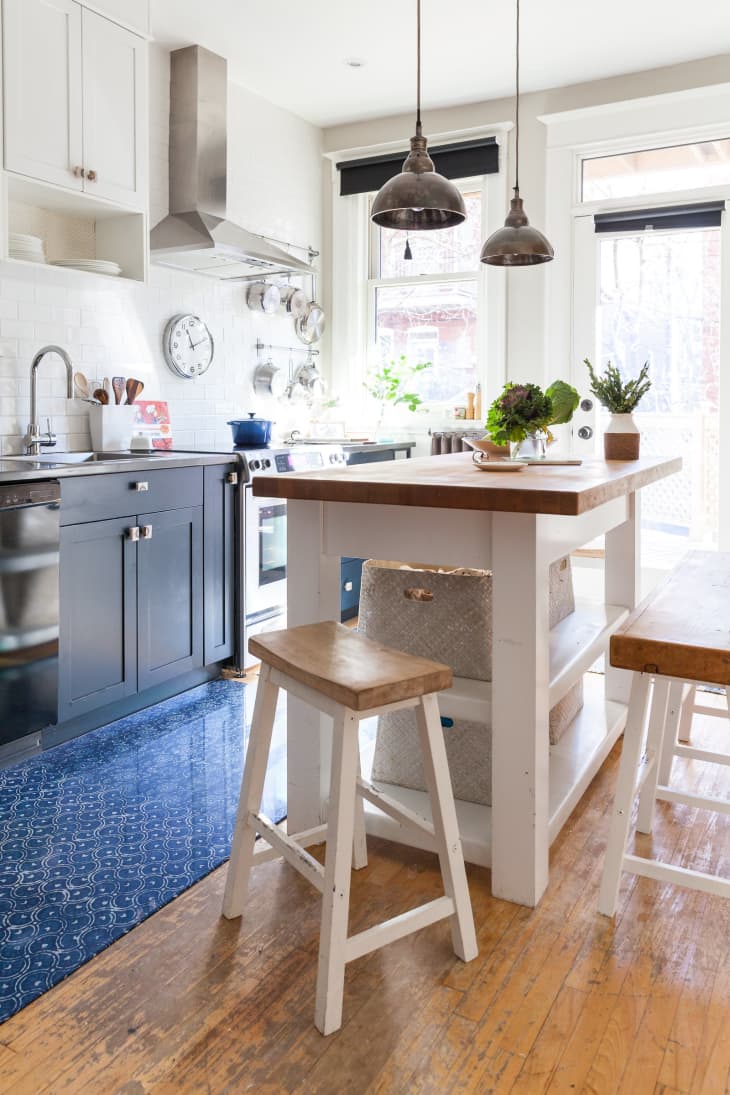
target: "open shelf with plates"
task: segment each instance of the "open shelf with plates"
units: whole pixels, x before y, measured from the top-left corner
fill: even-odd
[[[108,202],[14,175],[4,173],[5,233],[2,258],[16,270],[25,268],[43,274],[49,269],[70,277],[105,277],[111,280],[144,282],[147,274],[147,222],[145,213],[123,210]],[[58,262],[75,265],[54,265]]]

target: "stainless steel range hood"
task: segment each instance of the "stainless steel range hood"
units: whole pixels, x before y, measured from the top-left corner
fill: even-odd
[[[170,173],[170,213],[151,231],[151,258],[154,263],[211,276],[221,280],[287,272],[312,274],[312,267],[270,241],[230,221],[226,216],[227,134],[227,61],[197,45],[171,52],[169,169]]]

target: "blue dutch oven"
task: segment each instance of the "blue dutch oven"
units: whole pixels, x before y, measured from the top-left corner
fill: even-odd
[[[227,423],[231,428],[235,447],[243,448],[255,448],[268,446],[270,442],[273,421],[254,417],[254,413],[250,411],[248,419],[232,420]]]

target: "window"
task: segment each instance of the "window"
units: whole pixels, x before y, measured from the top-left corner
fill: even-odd
[[[432,367],[409,380],[409,390],[416,390],[424,401],[449,407],[467,405],[466,392],[475,390],[479,378],[477,352],[479,256],[482,244],[482,190],[472,184],[463,188],[468,217],[463,224],[451,229],[413,233],[408,238],[412,259],[405,258],[406,233],[373,227],[371,234],[371,263],[370,296],[375,359],[372,364],[383,365],[404,355],[409,366],[430,360]]]
[[[582,160],[582,201],[594,201],[639,196],[644,194],[682,191],[730,183],[730,138],[711,141],[649,149]]]

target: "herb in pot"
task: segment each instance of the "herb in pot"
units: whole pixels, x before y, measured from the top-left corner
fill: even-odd
[[[587,367],[591,383],[590,391],[611,414],[631,414],[651,386],[651,381],[648,377],[648,361],[644,363],[637,378],[624,383],[619,369],[608,360],[604,373],[600,376],[597,375],[589,359],[585,358],[584,363]]]

